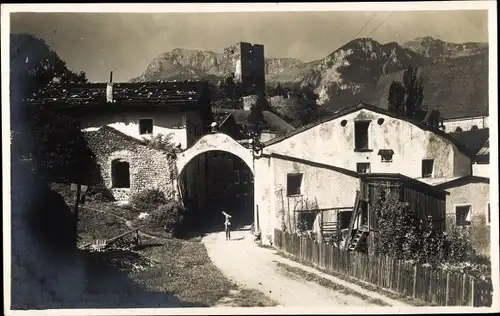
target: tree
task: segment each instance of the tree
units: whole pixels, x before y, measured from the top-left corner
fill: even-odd
[[[421,109],[423,100],[423,81],[421,75],[421,71],[417,68],[412,68],[410,65],[403,75],[403,83],[405,87],[406,93],[406,103],[405,101],[407,115],[412,116],[417,109]]]
[[[299,92],[300,96],[299,104],[300,104],[299,120],[302,125],[306,125],[312,123],[318,119],[319,112],[319,108],[317,104],[317,100],[318,96],[314,91],[311,86],[306,86],[301,88]]]
[[[250,113],[248,117],[248,121],[251,126],[251,128],[255,133],[260,134],[264,126],[265,122],[263,114],[263,111],[267,111],[270,110],[269,104],[268,104],[265,96],[262,92],[257,95],[257,100],[255,106],[251,107]]]
[[[389,111],[396,113],[403,114],[404,114],[404,104],[406,96],[406,90],[404,86],[399,82],[395,81],[393,81],[389,89],[388,104],[389,102]]]
[[[95,157],[89,148],[77,121],[54,111],[44,105],[33,105],[27,99],[35,97],[38,92],[51,86],[69,83],[87,83],[86,75],[82,72],[76,73],[68,69],[65,62],[40,39],[29,35],[21,35],[11,35],[11,115],[12,143],[12,160],[28,162],[32,165],[32,170],[40,177],[50,181],[58,180],[91,181],[98,169],[95,163]]]
[[[410,117],[414,115],[416,110],[422,109],[424,87],[420,69],[409,66],[403,75],[403,82],[393,81],[389,89],[388,102],[389,106],[389,110]]]

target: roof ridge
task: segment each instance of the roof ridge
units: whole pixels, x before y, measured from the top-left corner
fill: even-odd
[[[363,102],[359,102],[357,105],[345,107],[329,116],[312,123],[296,129],[281,136],[272,139],[264,143],[264,147],[266,147],[277,143],[308,130],[325,123],[359,110],[364,109],[371,111],[397,119],[403,120],[420,128],[429,131],[450,141],[463,153],[472,158],[476,155],[469,149],[458,141],[452,136],[445,132],[422,123],[422,122],[412,119],[400,116],[394,113],[377,106]]]

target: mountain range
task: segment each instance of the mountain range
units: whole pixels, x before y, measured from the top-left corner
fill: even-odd
[[[319,102],[325,110],[333,110],[362,101],[367,101],[384,107],[387,98],[388,88],[393,80],[401,80],[403,70],[409,65],[423,67],[424,87],[424,102],[434,107],[442,107],[443,112],[449,117],[460,115],[477,115],[488,112],[488,43],[449,43],[430,37],[422,37],[400,45],[395,42],[382,44],[369,38],[356,39],[344,45],[322,59],[310,62],[305,62],[292,58],[265,58],[266,80],[268,85],[289,83],[294,85],[311,86],[319,96]],[[130,81],[182,80],[198,78],[208,80],[215,83],[224,78],[228,64],[234,62],[227,59],[223,53],[197,50],[174,49],[153,59],[142,74]],[[11,34],[11,74],[29,73],[34,69],[46,69],[56,67],[46,74],[57,73],[61,78],[74,76],[55,52],[50,49],[43,40],[27,34]]]
[[[266,80],[266,85],[276,85],[278,82],[304,86],[311,86],[318,95],[318,103],[326,108],[336,109],[363,100],[370,99],[379,80],[382,76],[396,72],[406,68],[410,65],[430,67],[440,63],[449,63],[463,65],[462,59],[475,55],[480,55],[487,59],[488,43],[450,43],[430,37],[422,37],[402,44],[394,42],[382,44],[370,38],[360,38],[352,40],[322,59],[309,62],[305,62],[292,58],[279,58],[269,57],[265,58]],[[205,79],[215,83],[224,78],[229,61],[223,53],[198,50],[175,49],[155,57],[147,66],[142,74],[130,81]]]

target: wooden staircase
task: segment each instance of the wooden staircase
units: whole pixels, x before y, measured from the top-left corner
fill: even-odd
[[[368,235],[368,232],[359,230],[357,230],[355,234],[350,241],[348,245],[348,250],[353,251],[358,250],[363,241],[365,240],[367,235]]]
[[[360,204],[360,191],[356,191],[356,195],[355,200],[353,211],[350,221],[349,226],[347,237],[344,245],[344,249],[349,249],[349,247],[354,226],[354,225],[359,214]]]

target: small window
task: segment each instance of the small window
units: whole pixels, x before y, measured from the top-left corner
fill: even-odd
[[[302,194],[301,193],[301,189],[303,174],[299,173],[291,173],[287,174],[287,196],[298,195]]]
[[[351,210],[348,211],[346,210],[339,212],[339,228],[342,229],[348,228],[349,226],[353,211]]]
[[[467,226],[471,224],[470,219],[470,217],[471,205],[463,205],[459,206],[455,206],[455,210],[456,224],[458,226]]]
[[[356,165],[356,169],[358,174],[363,174],[370,173],[370,163],[357,163]]]
[[[112,182],[112,187],[115,188],[130,188],[130,167],[128,162],[117,159],[118,160],[113,160],[111,164]]]
[[[343,127],[347,125],[347,120],[342,120],[341,123],[342,128]]]
[[[302,211],[303,212],[298,212],[297,217],[297,229],[301,231],[306,231],[315,229],[314,228],[314,222],[316,218],[317,214],[316,212],[312,212]]]
[[[240,175],[239,170],[234,170],[234,184],[239,184],[240,182]]]
[[[429,178],[433,176],[434,162],[434,160],[432,159],[423,159],[422,162],[422,178]]]
[[[368,142],[368,129],[370,122],[368,121],[357,121],[359,122],[355,122],[355,150],[367,150],[369,149]]]
[[[378,155],[382,156],[381,157],[381,161],[384,162],[392,162],[392,160],[394,152],[392,149],[381,149],[380,151],[379,149]]]
[[[477,131],[479,129],[477,125],[473,125],[471,128],[472,131]]]
[[[384,118],[379,118],[377,121],[378,125],[382,125],[384,122],[385,121]]]
[[[243,173],[243,183],[246,184],[249,182],[249,174],[247,170],[244,170]]]
[[[153,132],[153,120],[151,119],[140,119],[139,122],[139,127],[140,133],[141,135],[148,134],[152,134]]]
[[[458,127],[455,129],[455,132],[462,132],[463,131],[462,128]]]

